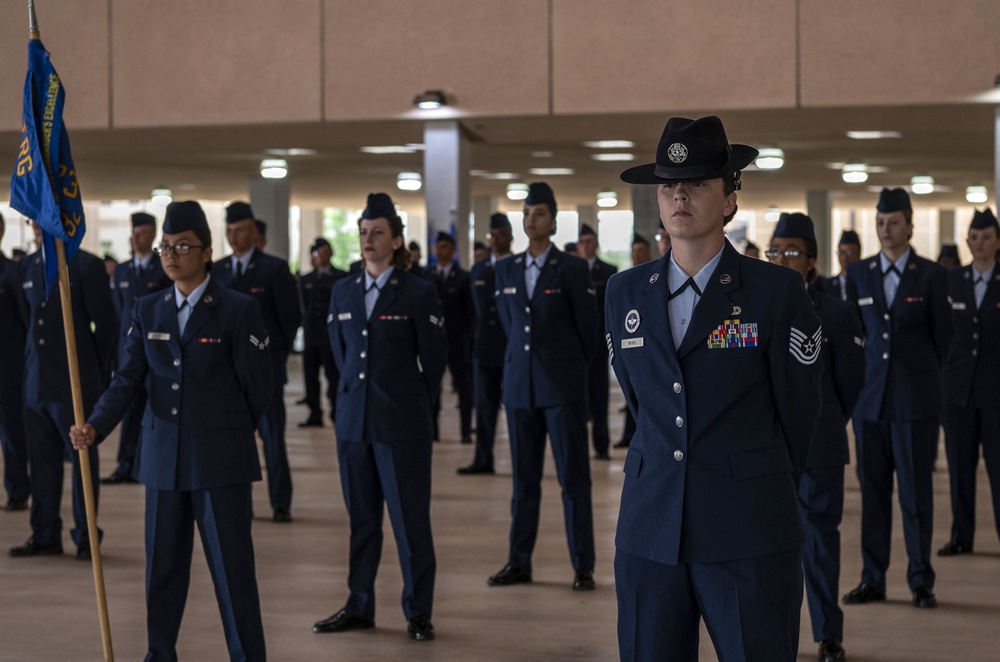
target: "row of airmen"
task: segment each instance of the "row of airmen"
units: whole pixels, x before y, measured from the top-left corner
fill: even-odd
[[[881,254],[848,269],[843,296],[856,303],[865,324],[861,328],[852,309],[817,297],[822,278],[808,289],[822,323],[825,405],[819,427],[835,437],[828,445],[815,437],[799,490],[804,522],[820,553],[804,559],[815,634],[824,659],[842,659],[842,621],[835,597],[839,540],[836,531],[843,503],[843,467],[848,458],[844,428],[853,411],[862,487],[864,572],[861,585],[844,598],[848,604],[884,599],[893,470],[898,474],[915,606],[934,607],[929,528],[930,479],[938,413],[941,408],[940,367],[950,376],[946,425],[954,504],[969,491],[958,468],[974,476],[979,440],[995,441],[996,425],[977,398],[988,391],[989,346],[978,338],[996,333],[993,284],[1000,276],[992,266],[998,231],[992,213],[978,213],[969,234],[975,263],[948,276],[911,252],[912,212],[905,191],[884,191],[878,204]],[[338,369],[336,422],[343,491],[351,518],[351,594],[343,609],[313,627],[321,633],[374,625],[373,564],[381,545],[381,501],[386,500],[399,545],[406,547],[404,611],[414,640],[434,637],[430,619],[435,567],[429,524],[430,442],[435,436],[433,410],[447,358],[441,290],[411,275],[400,222],[388,195],[374,194],[359,222],[365,269],[334,284],[327,317],[329,346]],[[594,559],[586,427],[592,366],[607,364],[595,360],[599,320],[590,265],[552,247],[556,202],[550,187],[536,183],[524,204],[528,252],[509,258],[509,223],[496,216],[491,223],[492,257],[477,264],[469,281],[480,290],[478,321],[509,337],[495,383],[507,410],[514,469],[513,519],[509,562],[488,581],[493,587],[532,581],[530,559],[537,531],[541,467],[546,435],[550,436],[561,482],[575,590],[592,589]],[[283,496],[281,472],[273,475],[267,448],[267,427],[284,429],[283,399],[266,396],[284,386],[284,362],[294,333],[267,324],[261,294],[277,288],[288,272],[263,274],[267,255],[253,250],[252,212],[236,203],[227,210],[227,233],[235,255],[216,262],[211,287],[182,293],[187,255],[195,255],[204,280],[211,263],[203,214],[183,202],[168,213],[161,250],[176,291],[161,300],[194,303],[161,330],[148,330],[138,308],[126,315],[113,396],[93,407],[101,386],[89,390],[90,426],[75,431],[74,444],[86,448],[134,408],[144,383],[161,394],[139,410],[138,424],[148,429],[194,410],[186,425],[214,430],[246,427],[245,417],[217,409],[226,388],[213,389],[212,411],[196,405],[198,393],[183,393],[192,376],[187,368],[182,381],[171,376],[182,363],[218,362],[211,345],[245,344],[257,349],[234,367],[252,426],[259,420],[267,458],[272,505]],[[32,539],[10,552],[17,556],[62,552],[55,499],[56,525],[38,526],[53,502],[34,482],[55,481],[44,473],[62,464],[64,430],[69,429],[68,395],[31,383],[31,364],[51,367],[35,375],[60,375],[58,349],[41,351],[48,333],[58,334],[61,319],[49,309],[41,285],[41,254],[35,254],[5,291],[24,292],[30,320],[25,419],[60,443],[32,443]],[[136,463],[135,474],[161,498],[147,497],[147,526],[157,529],[158,508],[179,509],[177,503],[160,504],[164,492],[214,493],[217,472],[195,447],[171,459],[146,443],[142,448],[160,461]],[[93,351],[93,380],[109,377],[100,367],[114,347],[113,316],[95,287],[72,290],[83,315],[76,328]],[[772,260],[815,277],[816,242],[809,219],[793,214],[779,223],[767,253]],[[218,285],[240,286],[258,303],[248,307],[244,326],[215,336],[207,309],[247,300],[222,294]],[[972,534],[957,507],[953,539],[940,554],[971,552]],[[74,282],[96,282],[93,262],[82,253],[72,264]],[[796,346],[799,362],[814,362],[820,351],[813,334]],[[152,360],[159,341],[179,345],[160,371]],[[216,532],[222,547],[249,542],[249,522],[245,532]],[[82,559],[90,552],[81,518],[72,534]],[[623,317],[624,331],[634,334],[642,318],[636,308]],[[243,496],[219,504],[228,511],[249,514]],[[218,582],[230,571],[221,552],[213,562]],[[155,646],[171,646],[169,627],[157,630]],[[252,480],[256,455],[242,478],[234,473],[221,481]],[[147,265],[135,260],[125,265],[141,277]],[[204,502],[190,515],[205,527]],[[165,609],[178,617],[181,606],[167,599]],[[639,475],[631,451],[625,473]],[[691,290],[699,298],[704,285],[691,278]],[[683,340],[685,319],[670,329]],[[191,231],[200,244],[174,239]],[[437,277],[448,295],[448,269]],[[184,333],[188,317],[195,318],[196,331]],[[143,375],[134,370],[140,353],[145,363]],[[245,564],[233,576],[247,579]],[[745,344],[747,331],[733,321]],[[313,246],[322,265],[323,245]],[[953,322],[960,331],[950,343]]]

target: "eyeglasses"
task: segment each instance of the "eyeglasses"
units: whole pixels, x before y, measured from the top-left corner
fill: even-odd
[[[838,249],[837,254],[840,257],[852,257],[858,253],[853,249]]]
[[[800,256],[808,256],[808,253],[795,249],[789,249],[781,250],[769,249],[763,252],[768,259],[775,259],[783,256],[788,259],[796,258]]]
[[[172,246],[168,244],[164,243],[153,248],[153,250],[158,256],[162,256],[172,252],[179,256],[187,255],[192,248],[206,248],[206,245],[190,245],[185,243],[181,243]]]

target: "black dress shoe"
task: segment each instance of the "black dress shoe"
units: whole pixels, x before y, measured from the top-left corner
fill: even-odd
[[[489,577],[488,582],[488,586],[505,586],[509,585],[531,583],[532,579],[531,573],[525,571],[520,568],[507,564],[498,572],[493,576]]]
[[[92,560],[92,556],[90,548],[89,541],[78,546],[75,558],[81,561],[88,561]]]
[[[435,633],[433,625],[428,620],[420,618],[409,619],[408,631],[408,635],[412,640],[419,641],[428,641],[435,639]]]
[[[949,542],[937,551],[937,556],[954,556],[964,554],[971,554],[973,551],[972,546],[954,542]]]
[[[9,557],[18,558],[47,555],[60,555],[64,552],[61,545],[48,546],[39,544],[33,538],[29,538],[25,544],[15,547],[9,549]]]
[[[915,607],[923,609],[932,609],[937,607],[937,601],[935,595],[931,590],[924,587],[921,587],[913,591],[913,597],[912,602]]]
[[[107,477],[100,479],[100,483],[105,485],[128,484],[135,484],[139,482],[128,474],[116,472]]]
[[[317,427],[323,427],[324,425],[321,416],[317,417],[312,417],[297,424],[299,428]]]
[[[843,596],[842,601],[844,605],[859,604],[864,604],[879,601],[884,601],[886,598],[885,592],[879,590],[872,586],[862,583],[854,589]]]
[[[630,440],[623,439],[613,444],[613,447],[618,449],[625,448],[629,448]]]
[[[486,466],[474,464],[456,469],[456,473],[460,475],[489,474],[495,474],[495,469],[491,466]]]
[[[22,511],[28,509],[28,499],[18,500],[10,499],[6,504],[4,510],[10,512],[18,511]]]
[[[374,620],[360,618],[352,615],[345,610],[341,610],[328,618],[317,622],[313,626],[313,631],[317,633],[330,633],[341,632],[356,629],[369,629],[375,626]]]
[[[599,451],[595,453],[595,459],[600,460],[610,460],[611,458],[609,452],[605,451]]]
[[[845,651],[840,641],[830,638],[825,640],[820,644],[818,656],[819,662],[844,662],[845,658]]]
[[[579,591],[594,590],[596,586],[593,576],[592,570],[577,570],[575,576],[572,587],[574,591]]]
[[[293,519],[288,509],[274,509],[273,516],[273,521],[279,523],[289,523],[293,521]]]

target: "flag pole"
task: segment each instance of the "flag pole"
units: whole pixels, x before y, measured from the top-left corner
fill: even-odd
[[[89,452],[89,447],[78,450],[83,492],[87,519],[89,541],[104,653],[106,662],[114,662],[109,620],[95,502]],[[86,424],[79,370],[72,303],[64,243],[59,237],[53,237],[57,255],[61,306],[66,344],[75,425],[80,429]],[[41,39],[33,0],[28,1],[30,39],[35,40]]]

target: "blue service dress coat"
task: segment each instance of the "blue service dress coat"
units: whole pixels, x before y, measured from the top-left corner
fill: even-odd
[[[798,550],[804,540],[798,509],[797,484],[803,472],[821,405],[820,325],[798,272],[742,256],[726,241],[721,259],[700,301],[680,348],[674,348],[667,311],[669,255],[619,273],[609,280],[606,307],[607,342],[613,366],[637,425],[624,465],[625,478],[616,538],[617,550],[662,564],[692,563],[707,564]],[[639,325],[629,332],[625,320],[636,315]]]
[[[504,388],[503,403],[508,410],[552,407],[576,403],[586,403],[588,398],[588,375],[590,363],[598,348],[596,306],[585,260],[566,254],[552,246],[540,273],[531,300],[527,295],[524,276],[526,252],[504,260],[496,264],[495,293],[500,319],[508,338],[505,357]]]
[[[375,619],[375,578],[381,553],[383,506],[385,502],[397,541],[404,584],[402,606],[406,619],[431,619],[436,568],[430,521],[431,459],[433,434],[432,405],[438,393],[446,361],[446,346],[441,309],[432,282],[395,268],[380,292],[369,317],[365,305],[365,274],[353,274],[335,284],[328,317],[330,340],[341,375],[338,387],[336,418],[337,447],[343,493],[351,525],[349,586],[350,594],[344,609],[356,618]]]
[[[609,380],[609,371],[607,359],[603,352],[595,352],[589,371],[589,403],[591,418],[593,422],[592,436],[594,449],[600,455],[608,452],[610,441],[608,426]],[[605,338],[605,303],[607,282],[618,270],[616,266],[595,258],[594,266],[590,270],[590,277],[594,289],[597,306],[598,332],[598,348]]]
[[[2,448],[4,464],[4,485],[9,502],[25,502],[29,497],[28,462],[23,410],[24,360],[26,337],[27,311],[20,293],[21,285],[18,273],[17,263],[0,253],[0,363],[3,367],[0,371],[0,444]]]
[[[1000,382],[997,377],[1000,372],[1000,262],[997,262],[981,303],[977,307],[973,281],[976,275],[971,265],[948,270],[948,292],[955,329],[944,368],[945,426],[953,521],[950,542],[971,548],[974,544],[975,528],[976,475],[981,451],[990,481],[995,525],[1000,534],[1000,396]]]
[[[315,270],[301,277],[299,282],[304,310],[303,323],[304,349],[302,355],[306,405],[310,408],[310,422],[318,422],[322,420],[319,373],[321,365],[324,370],[328,384],[327,393],[331,408],[331,418],[336,412],[336,387],[339,377],[329,340],[326,321],[334,284],[339,280],[348,276],[347,272],[328,265],[324,270]]]
[[[492,470],[494,463],[494,447],[497,421],[502,395],[502,386],[507,337],[499,317],[495,283],[495,268],[490,257],[473,265],[469,275],[475,314],[475,322],[473,328],[473,362],[475,370],[476,426],[475,454],[472,466]]]
[[[472,333],[475,322],[475,314],[469,274],[454,263],[444,279],[439,278],[437,270],[431,270],[427,276],[435,285],[445,321],[444,325],[447,342],[447,363],[458,398],[460,413],[460,429],[463,439],[470,435],[472,427],[473,392],[471,359],[473,338]],[[435,405],[435,425],[440,409],[440,400]]]

